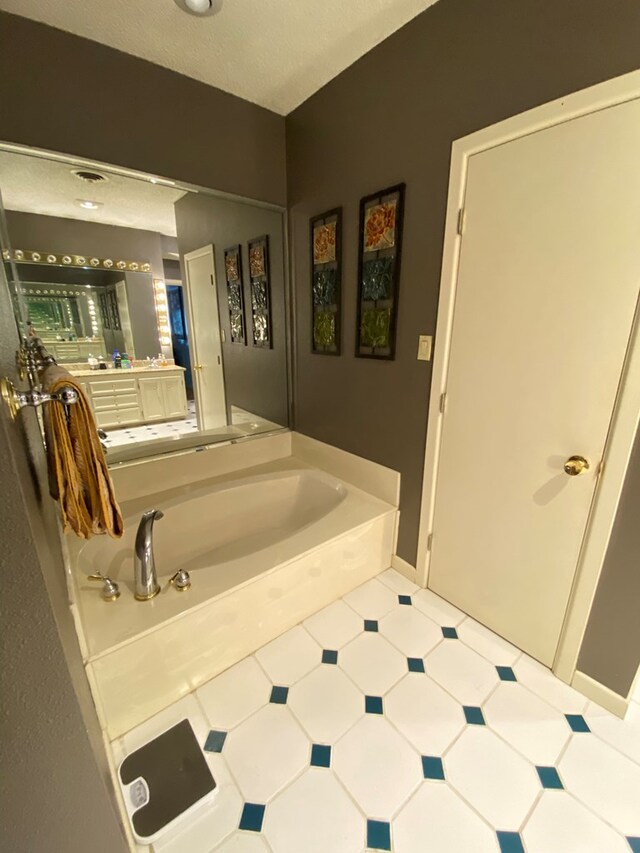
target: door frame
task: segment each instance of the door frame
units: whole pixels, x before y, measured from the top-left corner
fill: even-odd
[[[460,231],[464,232],[464,206],[469,158],[473,155],[536,132],[640,97],[640,71],[634,71],[535,108],[454,141],[452,149],[432,377],[428,413],[415,581],[424,588],[428,584],[431,540],[435,507],[437,477],[442,434],[441,399],[446,390],[461,239]],[[637,308],[605,446],[603,461],[588,519],[552,671],[564,681],[570,684],[576,674],[577,660],[603,563],[640,415],[640,309]]]
[[[222,332],[220,322],[220,311],[218,295],[218,287],[215,260],[215,252],[213,244],[208,244],[200,248],[184,254],[182,258],[184,267],[185,277],[183,284],[183,292],[186,296],[186,304],[189,338],[192,349],[191,354],[191,364],[193,388],[196,399],[196,413],[199,430],[202,424],[200,374],[197,364],[199,359],[192,303],[191,281],[189,277],[188,262],[203,257],[210,256],[213,273],[213,285],[215,292],[215,302],[217,310],[217,317],[220,342],[220,352],[218,368],[222,375],[223,403],[228,422],[229,417],[224,369],[224,356],[222,344]]]

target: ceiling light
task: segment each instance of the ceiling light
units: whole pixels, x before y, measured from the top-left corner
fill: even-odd
[[[220,10],[222,6],[223,0],[175,0],[176,4],[184,11],[197,16],[206,16],[214,14]]]
[[[101,203],[85,199],[76,199],[76,203],[81,207],[85,209],[96,210],[102,207],[104,205]]]

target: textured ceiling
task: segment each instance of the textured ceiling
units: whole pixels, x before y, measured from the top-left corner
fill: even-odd
[[[0,150],[0,187],[5,209],[28,212],[154,231],[166,235],[176,236],[174,202],[184,195],[184,191],[114,174],[103,172],[109,180],[98,184],[88,184],[71,173],[75,167],[69,164]],[[99,210],[86,210],[77,204],[76,199],[85,199],[104,203]]]
[[[181,11],[173,0],[0,0],[0,9],[31,18],[132,54],[239,96],[283,115],[288,113],[377,44],[432,4],[436,0],[223,0],[221,10],[211,17],[198,18]]]

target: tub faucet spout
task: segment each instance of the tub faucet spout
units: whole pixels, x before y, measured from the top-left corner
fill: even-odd
[[[135,542],[134,565],[135,599],[142,601],[150,600],[161,591],[158,583],[153,550],[153,526],[155,521],[163,518],[163,513],[157,508],[144,513],[139,524]]]

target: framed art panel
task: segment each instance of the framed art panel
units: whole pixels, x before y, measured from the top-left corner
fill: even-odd
[[[392,360],[395,356],[396,332],[405,184],[403,183],[362,198],[360,204],[357,323],[356,336],[356,356]]]
[[[272,348],[271,301],[269,267],[268,234],[251,240],[248,244],[252,327],[252,341],[254,346]]]
[[[227,297],[230,326],[230,335],[231,343],[247,344],[242,268],[241,245],[234,245],[224,251],[225,273],[227,288]]]
[[[311,337],[313,354],[340,355],[341,347],[341,242],[342,208],[337,208],[310,219],[311,256]]]

